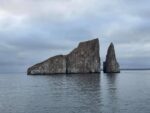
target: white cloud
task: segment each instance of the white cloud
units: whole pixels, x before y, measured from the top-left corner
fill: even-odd
[[[21,24],[23,24],[23,20],[25,19],[25,16],[21,15],[15,15],[8,12],[4,10],[0,10],[0,31],[9,30],[14,29],[14,28],[22,26]]]
[[[37,0],[39,1],[31,0],[8,0],[4,1],[0,1],[1,10],[2,9],[12,13],[13,14],[23,14],[31,16],[36,16],[40,15],[47,16],[57,16],[54,18],[58,17],[62,19],[64,18],[65,19],[73,18],[77,16],[80,16],[85,13],[89,13],[90,10],[93,9],[94,6],[96,2],[96,0],[62,0],[50,0],[52,1],[46,0]]]

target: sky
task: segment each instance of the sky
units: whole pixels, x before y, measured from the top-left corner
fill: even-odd
[[[77,46],[79,42],[88,40],[96,38],[99,38],[100,44],[100,48],[101,64],[105,59],[107,48],[112,41],[115,45],[116,55],[121,68],[146,68],[150,67],[150,6],[149,8],[150,0],[84,0],[0,0],[0,66],[0,72],[26,72],[27,68],[52,56],[59,54],[66,54],[68,53]]]

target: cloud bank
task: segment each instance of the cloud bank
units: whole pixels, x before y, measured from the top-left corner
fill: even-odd
[[[51,56],[58,54],[65,54],[71,51],[75,47],[77,46],[78,42],[98,37],[100,41],[101,47],[101,58],[103,62],[110,42],[114,42],[117,56],[122,68],[143,68],[150,67],[150,60],[149,62],[150,54],[150,20],[150,6],[149,8],[150,1],[146,0],[113,0],[115,1],[107,0],[0,0],[0,60],[0,72],[25,72],[27,67],[46,59]]]

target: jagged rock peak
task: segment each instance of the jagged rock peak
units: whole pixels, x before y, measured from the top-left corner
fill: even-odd
[[[116,58],[114,45],[115,44],[111,43],[108,49],[106,57],[106,60],[103,64],[103,69],[104,73],[119,73],[120,71],[119,67],[119,63],[118,63]]]

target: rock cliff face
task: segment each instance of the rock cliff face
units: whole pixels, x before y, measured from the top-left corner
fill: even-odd
[[[66,57],[62,55],[57,55],[59,56],[55,56],[48,59],[43,62],[37,64],[29,68],[27,72],[28,75],[40,75],[55,74],[62,73],[66,73]]]
[[[97,39],[88,41],[84,42],[81,42],[76,49],[74,49],[71,53],[67,55],[67,73],[91,73],[100,72],[100,65],[99,48],[99,40]]]
[[[99,41],[98,39],[94,39],[94,40],[87,41],[85,42],[81,42],[78,46],[78,47],[73,50],[70,54],[66,55],[60,55],[52,57],[45,61],[37,64],[31,67],[27,70],[27,74],[30,75],[42,75],[47,74],[45,75],[52,74],[70,73],[99,73],[100,71],[100,65],[99,48]]]
[[[103,69],[104,73],[119,73],[120,71],[119,67],[119,63],[118,63],[116,58],[115,51],[113,43],[111,43],[108,49],[106,57],[106,60],[103,64]]]

